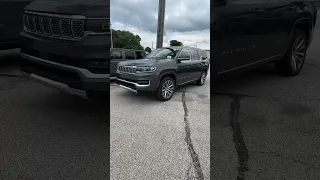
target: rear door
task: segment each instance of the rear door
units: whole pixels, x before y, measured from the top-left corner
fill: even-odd
[[[291,41],[291,37],[290,35],[293,25],[298,17],[297,18],[298,13],[296,13],[297,8],[297,4],[294,3],[289,0],[267,0],[266,3],[266,11],[265,15],[266,23],[266,27],[269,33],[269,38],[267,39],[266,48],[269,49],[268,56],[271,57],[279,55],[284,53],[289,45]]]
[[[192,79],[194,80],[199,78],[201,74],[203,65],[201,59],[200,55],[198,50],[196,50],[192,49],[191,52],[191,58],[193,65]]]
[[[190,50],[187,48],[183,48],[180,52],[177,59],[178,59],[177,64],[177,84],[180,85],[188,82],[191,81],[192,77],[193,66],[193,62],[191,60]],[[182,58],[185,60],[178,60]]]
[[[212,59],[218,59],[216,72],[220,74],[239,68],[254,62],[264,57],[264,38],[269,33],[264,30],[264,22],[262,17],[265,11],[264,6],[265,4],[263,0],[217,0],[214,6],[211,10],[211,31],[212,45],[215,51],[212,54],[216,57]]]
[[[123,56],[123,51],[121,50],[112,50],[110,56],[111,56],[110,67],[110,76],[116,76],[117,66],[119,62],[123,61],[124,57]]]

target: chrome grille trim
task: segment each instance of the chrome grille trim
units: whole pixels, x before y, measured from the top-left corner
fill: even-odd
[[[23,26],[25,31],[29,33],[52,38],[68,40],[79,41],[83,40],[85,37],[84,26],[85,28],[85,17],[78,15],[60,15],[47,13],[43,13],[35,12],[25,11],[23,18]]]
[[[117,71],[117,73],[122,74],[136,74],[136,67],[134,66],[118,66]]]

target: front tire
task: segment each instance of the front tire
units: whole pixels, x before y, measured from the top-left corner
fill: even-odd
[[[197,80],[196,84],[200,86],[204,85],[205,83],[206,78],[207,74],[206,71],[202,71],[200,76],[199,80]]]
[[[162,101],[166,101],[171,99],[174,93],[175,87],[175,81],[170,77],[164,77],[161,81],[157,91],[157,95],[156,95],[158,100]]]
[[[295,30],[293,38],[291,43],[284,58],[275,64],[278,71],[282,74],[286,76],[295,76],[299,74],[303,66],[305,60],[307,47],[307,40],[304,31],[298,29],[296,30]]]

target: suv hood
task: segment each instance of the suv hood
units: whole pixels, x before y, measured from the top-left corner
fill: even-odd
[[[26,5],[25,10],[41,12],[53,13],[71,15],[82,15],[87,17],[88,18],[109,18],[110,16],[110,2],[105,0],[37,0],[30,3],[27,7]]]
[[[151,66],[153,65],[158,61],[154,59],[140,59],[138,60],[130,60],[124,61],[119,63],[119,65],[126,66]]]

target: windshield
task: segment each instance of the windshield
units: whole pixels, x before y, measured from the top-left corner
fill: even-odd
[[[171,56],[171,59],[175,58],[176,54],[177,54],[178,50],[176,50],[169,48],[158,48],[160,49],[156,49],[148,54],[146,57],[146,58],[153,59],[167,59],[167,56]]]

